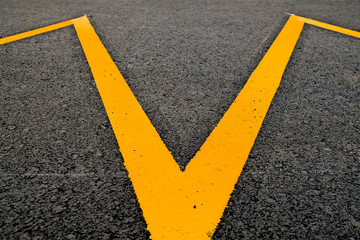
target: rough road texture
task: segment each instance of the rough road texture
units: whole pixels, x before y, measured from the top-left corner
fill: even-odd
[[[149,235],[113,133],[74,29],[69,27],[31,38],[0,46],[0,215],[0,239],[92,239],[97,238],[146,239]],[[256,1],[72,1],[0,1],[0,38],[88,14],[96,31],[155,127],[181,168],[185,167],[226,111],[287,20],[287,12],[360,31],[360,3],[355,1]],[[310,26],[305,26],[268,114],[220,224],[213,239],[360,239],[359,105],[360,40]]]

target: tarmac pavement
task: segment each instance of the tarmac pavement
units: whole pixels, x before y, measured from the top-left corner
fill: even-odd
[[[0,236],[4,239],[148,239],[149,233],[110,124],[74,28],[71,26],[0,46],[0,143],[1,205]],[[60,22],[87,14],[98,35],[154,126],[179,165],[183,169],[207,138],[242,88],[288,19],[287,12],[360,32],[360,3],[356,1],[152,1],[17,1],[0,1],[0,38]],[[360,134],[360,84],[360,39],[311,26],[306,24],[285,71],[281,83],[219,225],[212,239],[360,239],[360,148],[358,143]]]

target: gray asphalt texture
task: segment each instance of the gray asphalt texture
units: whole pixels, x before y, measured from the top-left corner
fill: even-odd
[[[148,239],[149,234],[115,138],[85,57],[73,27],[65,28],[0,46],[0,239]],[[196,153],[233,101],[288,19],[287,12],[360,31],[360,1],[149,1],[10,1],[0,0],[0,38],[81,16],[86,13],[103,43],[161,137],[182,169]],[[266,118],[213,239],[360,239],[360,82],[360,39],[311,26],[305,25]]]

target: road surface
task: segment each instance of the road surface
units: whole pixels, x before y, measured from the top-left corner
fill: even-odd
[[[0,183],[1,239],[148,239],[150,235],[106,112],[74,28],[71,26],[0,46]],[[214,1],[47,1],[1,0],[0,5],[0,38],[82,16],[87,14],[93,27],[147,115],[182,170],[205,141],[236,97],[289,18],[287,12],[360,32],[360,3],[355,1]],[[212,238],[217,239],[360,239],[360,234],[360,82],[360,39],[309,25],[305,25],[259,133],[220,222]]]

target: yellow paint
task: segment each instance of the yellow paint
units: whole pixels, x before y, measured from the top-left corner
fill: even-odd
[[[241,92],[200,150],[188,165],[186,170],[182,172],[144,112],[86,18],[75,21],[75,27],[92,71],[119,145],[122,154],[150,232],[152,239],[207,239],[214,231],[220,219],[256,137],[272,99],[279,85],[283,72],[302,29],[304,23],[293,18],[289,20],[280,34]]]
[[[186,171],[182,172],[144,112],[103,45],[86,17],[82,17],[62,23],[50,26],[47,31],[74,24],[76,30],[89,64],[118,142],[122,154],[150,232],[152,239],[210,239],[220,219],[254,142],[273,97],[280,83],[282,75],[303,27],[304,23],[308,23],[325,28],[358,37],[358,33],[353,31],[318,22],[292,15],[244,87],[217,126],[196,155],[186,167]],[[0,40],[1,44],[45,32],[45,28],[17,35]]]
[[[309,24],[322,28],[337,32],[355,37],[360,38],[360,32],[355,31],[340,27],[336,26],[310,19],[298,16],[293,15],[297,20],[302,21],[305,23]]]
[[[72,25],[76,19],[72,19],[74,20],[70,20],[55,24],[41,28],[36,29],[31,31],[29,31],[22,33],[6,37],[0,39],[0,45],[11,42],[26,38],[37,35],[43,33],[51,31],[68,26]]]

